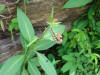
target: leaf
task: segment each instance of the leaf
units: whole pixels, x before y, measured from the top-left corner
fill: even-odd
[[[68,71],[69,69],[70,71],[70,67],[73,65],[70,63],[66,63],[66,65],[65,63],[61,69],[62,72],[63,70],[63,73]]]
[[[100,21],[97,21],[96,24],[96,30],[99,34],[100,32]]]
[[[77,66],[75,62],[76,61],[70,61],[72,62],[68,62],[65,64],[64,65],[61,69],[62,72],[63,70],[63,73],[69,71],[67,70],[71,71],[71,73],[76,70]]]
[[[41,75],[41,74],[38,68],[36,68],[38,67],[33,64],[35,63],[29,62],[28,65],[28,70],[30,74],[31,75]]]
[[[5,62],[0,70],[0,75],[16,75],[16,73],[20,72],[21,67],[24,60],[24,55],[19,55],[12,57],[12,58]]]
[[[69,55],[65,55],[61,57],[63,58],[61,59],[63,59],[67,61],[74,61],[75,59],[73,56]]]
[[[75,70],[74,68],[70,70],[70,74],[68,75],[76,75],[76,68]]]
[[[93,15],[94,17],[95,13],[95,10],[96,6],[94,2],[93,6],[92,4],[88,12],[88,18],[91,19]]]
[[[38,42],[37,46],[33,49],[37,50],[45,50],[51,47],[56,44],[55,42],[48,39],[44,39],[40,40],[40,42]]]
[[[31,63],[34,63],[35,66],[40,66],[39,61],[38,63],[38,59],[39,58],[35,57],[31,59]]]
[[[4,64],[0,64],[0,70],[1,68],[3,65]]]
[[[22,47],[26,50],[27,49],[27,45],[28,43],[25,39],[21,33],[20,34],[20,40]]]
[[[37,50],[45,50],[51,47],[56,44],[56,43],[53,38],[51,34],[50,27],[47,32],[44,36],[42,40],[39,41],[37,45],[36,45],[34,49]],[[62,36],[63,31],[64,33],[65,27],[66,26],[60,25],[56,26],[53,26],[52,28],[54,31],[56,35],[57,33],[58,31]]]
[[[65,27],[64,25],[58,25],[56,26],[52,26],[52,28],[55,34],[57,35],[58,31],[62,36],[63,31],[64,33]],[[45,39],[49,39],[53,41],[54,41],[51,34],[51,28],[49,28],[49,29],[46,34],[45,34],[43,38]]]
[[[4,10],[6,7],[7,6],[4,5],[0,6],[0,12]]]
[[[100,69],[99,72],[98,71],[97,75],[100,75]]]
[[[22,75],[29,75],[26,69],[23,69]]]
[[[88,20],[86,19],[86,20],[78,20],[77,24],[74,24],[74,27],[73,28],[77,28],[82,30],[84,28],[88,25]],[[75,23],[75,22],[74,22]]]
[[[34,38],[35,33],[34,32],[32,25],[28,18],[22,11],[22,9],[21,11],[18,7],[17,9],[17,18],[19,26],[19,28],[24,38],[29,42],[31,42]]]
[[[70,8],[81,7],[93,1],[94,0],[69,0],[64,6],[63,8]]]
[[[11,21],[10,26],[9,24],[8,30],[11,31],[15,29],[16,30],[18,30],[19,29],[18,24],[17,18],[13,18]]]
[[[42,54],[38,53],[37,52],[38,60],[41,66],[46,73],[48,75],[57,75],[57,74],[52,63]]]

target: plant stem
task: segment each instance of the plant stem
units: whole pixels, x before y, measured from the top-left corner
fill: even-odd
[[[51,26],[47,27],[46,29],[40,38],[33,44],[32,48],[31,50],[29,46],[27,49],[27,52],[25,52],[25,56],[24,60],[23,67],[24,68],[27,61],[28,61],[28,57],[32,52],[33,51],[36,53],[38,51],[34,50],[34,48],[38,43],[39,41],[40,43],[41,38],[42,40],[45,34],[46,34],[50,27]]]
[[[26,15],[26,0],[24,0],[24,11]]]

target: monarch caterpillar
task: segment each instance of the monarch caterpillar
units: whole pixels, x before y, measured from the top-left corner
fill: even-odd
[[[62,37],[58,31],[57,36],[56,38],[56,36],[52,28],[51,28],[50,32],[51,30],[51,34],[54,40],[57,44],[61,44],[62,42]]]

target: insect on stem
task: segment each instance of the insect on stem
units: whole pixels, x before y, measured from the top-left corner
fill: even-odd
[[[51,34],[53,38],[53,39],[57,44],[61,44],[62,42],[62,37],[58,31],[57,36],[57,38],[52,28],[51,28],[50,32],[51,30]]]

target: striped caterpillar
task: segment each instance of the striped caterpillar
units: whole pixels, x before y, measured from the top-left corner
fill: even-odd
[[[53,39],[57,44],[61,44],[62,42],[62,37],[58,31],[57,36],[55,34],[52,28],[51,29],[50,32],[51,30],[51,34],[53,38]]]

